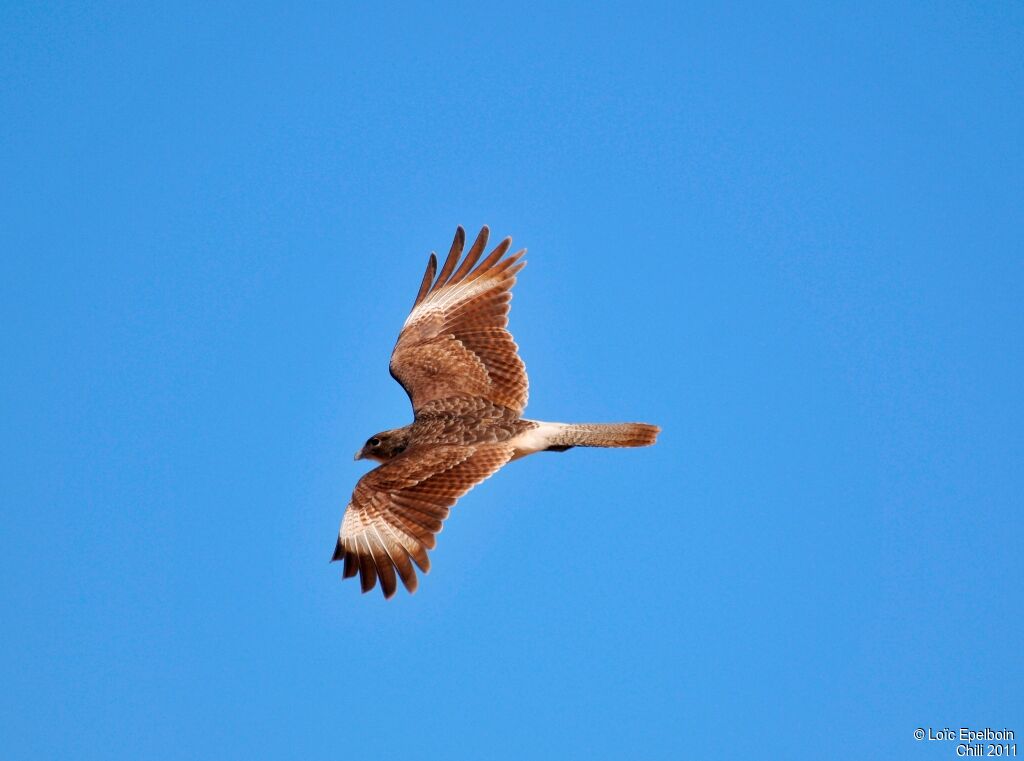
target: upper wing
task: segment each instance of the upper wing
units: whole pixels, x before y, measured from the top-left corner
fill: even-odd
[[[348,578],[359,572],[363,593],[373,588],[379,576],[384,597],[390,598],[397,589],[396,572],[409,592],[415,592],[418,583],[411,559],[424,573],[430,569],[426,550],[435,548],[435,538],[454,503],[474,486],[491,475],[509,461],[514,451],[507,443],[469,446],[445,445],[409,450],[369,472],[358,482],[343,518],[333,560],[344,560],[343,577]]]
[[[527,403],[528,382],[525,368],[511,334],[506,330],[511,292],[517,274],[526,263],[518,261],[525,249],[506,257],[512,238],[506,238],[478,265],[474,267],[486,245],[489,231],[485,225],[456,271],[465,241],[465,234],[461,225],[457,230],[449,255],[435,281],[437,258],[432,253],[413,308],[404,325],[391,357],[390,373],[408,392],[415,413],[430,401],[458,395],[481,397],[521,414]]]

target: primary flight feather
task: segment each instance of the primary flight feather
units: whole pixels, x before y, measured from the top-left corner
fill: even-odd
[[[535,421],[521,418],[529,397],[526,370],[507,326],[511,289],[524,265],[524,249],[507,256],[512,238],[504,238],[481,262],[490,231],[484,226],[464,258],[465,233],[460,225],[440,273],[432,253],[412,309],[403,326],[391,358],[390,371],[410,397],[414,413],[413,424],[372,435],[355,457],[383,463],[360,479],[345,512],[332,560],[342,560],[345,579],[359,574],[363,593],[372,589],[379,580],[386,599],[395,593],[399,578],[409,592],[415,592],[418,582],[414,566],[429,571],[428,550],[435,546],[435,538],[455,501],[510,461],[540,451],[564,451],[575,446],[632,447],[653,445],[660,428],[645,423],[571,424]]]

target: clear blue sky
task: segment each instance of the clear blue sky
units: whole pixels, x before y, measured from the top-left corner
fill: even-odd
[[[1006,726],[1024,734],[1022,591],[1022,302],[1024,298],[1024,8],[1018,3],[699,4],[550,6],[314,4],[304,10],[243,4],[7,4],[0,9],[0,307],[2,354],[0,725],[4,759],[671,758],[949,759],[954,747],[913,741],[915,727]],[[343,508],[365,465],[351,455],[370,433],[408,421],[409,404],[386,364],[431,249],[446,249],[457,223],[474,233],[483,222],[529,249],[510,323],[531,373],[530,417],[560,420],[651,420],[665,429],[657,448],[627,451],[579,450],[516,462],[457,504],[416,596],[365,596],[328,561]]]

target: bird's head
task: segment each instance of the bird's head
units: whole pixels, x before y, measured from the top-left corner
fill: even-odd
[[[368,459],[380,462],[386,462],[404,451],[408,444],[409,437],[408,428],[401,428],[380,432],[369,438],[355,456],[355,460]]]

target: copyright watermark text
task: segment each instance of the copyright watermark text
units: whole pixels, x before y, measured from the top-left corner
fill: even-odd
[[[956,743],[955,752],[957,757],[978,757],[982,756],[1001,757],[1017,757],[1017,750],[1015,732],[1009,728],[995,729],[988,727],[977,729],[963,727],[955,729],[947,727],[940,728],[926,727],[919,727],[914,730],[913,737],[918,741],[935,741]]]

